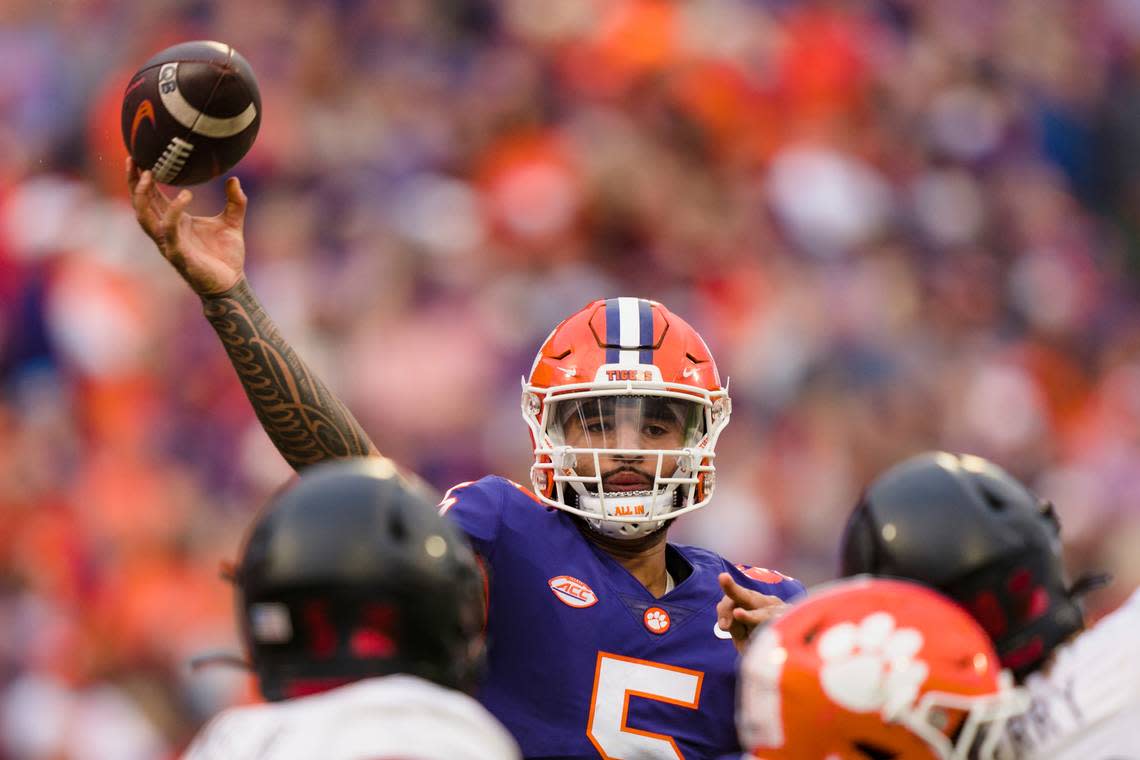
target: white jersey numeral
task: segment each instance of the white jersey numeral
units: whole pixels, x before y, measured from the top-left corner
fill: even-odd
[[[664,702],[691,709],[698,708],[703,678],[703,672],[633,658],[599,652],[587,731],[588,737],[605,760],[630,760],[635,757],[655,760],[685,760],[673,737],[631,727],[626,724],[630,697],[637,697]]]

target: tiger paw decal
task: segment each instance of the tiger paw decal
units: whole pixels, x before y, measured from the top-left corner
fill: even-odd
[[[855,712],[883,711],[887,716],[912,703],[929,672],[928,664],[916,658],[924,643],[922,634],[915,628],[898,628],[893,617],[887,612],[875,612],[858,623],[844,622],[831,627],[819,639],[817,650],[822,662],[820,677],[825,694],[837,704]]]

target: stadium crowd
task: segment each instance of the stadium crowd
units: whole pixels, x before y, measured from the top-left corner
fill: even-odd
[[[210,713],[251,696],[244,678],[185,665],[199,652],[235,646],[230,591],[218,576],[257,505],[292,473],[266,440],[196,303],[139,230],[126,197],[118,104],[134,67],[161,48],[185,39],[222,39],[243,53],[258,74],[265,114],[257,144],[236,170],[251,198],[247,228],[250,279],[288,338],[346,400],[381,450],[441,488],[492,471],[526,483],[531,444],[519,414],[519,382],[551,324],[595,298],[629,294],[661,300],[704,334],[730,384],[734,415],[718,449],[719,492],[711,507],[679,521],[673,535],[745,562],[771,565],[813,584],[836,574],[838,533],[863,484],[885,467],[920,450],[939,448],[988,456],[1056,502],[1074,570],[1108,568],[1118,582],[1090,597],[1092,618],[1111,610],[1140,582],[1140,16],[1136,0],[802,0],[391,0],[383,2],[0,0],[0,523],[0,758],[144,760],[173,757]],[[198,214],[221,208],[221,182],[196,188]]]

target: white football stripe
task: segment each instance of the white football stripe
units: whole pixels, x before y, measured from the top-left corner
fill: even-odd
[[[194,133],[213,138],[226,138],[238,134],[252,124],[257,115],[257,110],[252,101],[243,112],[234,117],[222,118],[213,117],[205,114],[188,103],[182,95],[177,85],[177,71],[178,63],[171,63],[163,66],[163,71],[160,75],[160,83],[168,77],[175,85],[169,92],[164,91],[160,84],[160,94],[164,107],[178,123],[192,130]],[[165,70],[169,67],[173,67],[173,72],[167,76]]]
[[[630,297],[619,297],[618,302],[620,321],[619,343],[623,349],[619,353],[619,366],[625,367],[639,365],[639,352],[637,348],[640,343],[640,317],[638,299]],[[635,350],[623,350],[627,347],[631,347]]]

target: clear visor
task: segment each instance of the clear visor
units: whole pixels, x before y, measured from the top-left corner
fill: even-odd
[[[704,407],[700,402],[649,396],[623,396],[576,398],[563,401],[552,399],[546,405],[546,431],[553,445],[581,449],[624,451],[674,451],[696,446],[705,435],[705,420]]]

